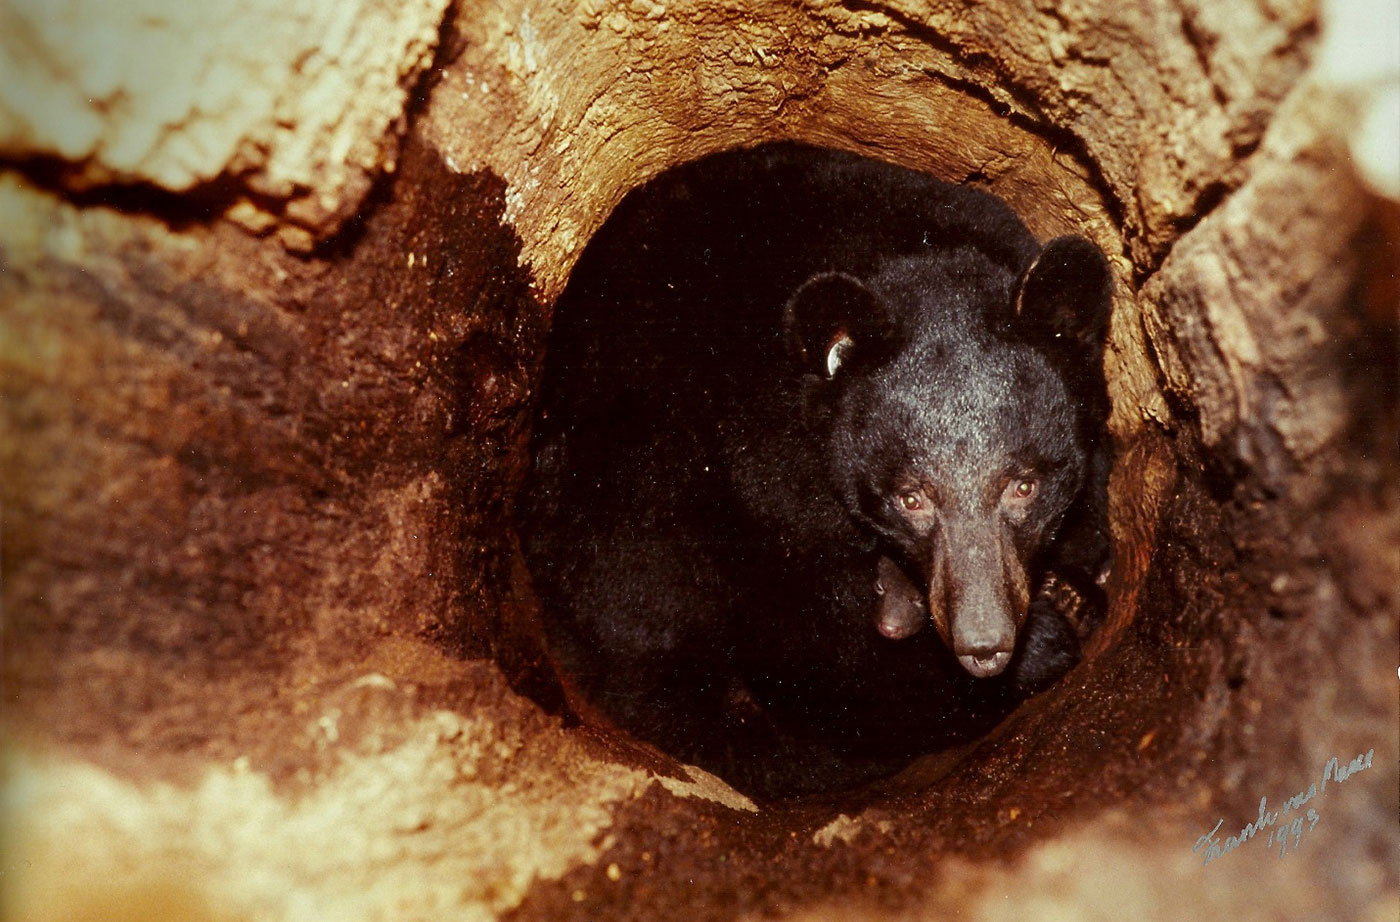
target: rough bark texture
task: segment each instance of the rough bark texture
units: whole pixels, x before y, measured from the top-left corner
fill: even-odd
[[[0,466],[6,824],[0,914],[20,920],[95,919],[1394,919],[1397,902],[1395,652],[1400,561],[1394,372],[1398,207],[1366,189],[1350,168],[1366,100],[1312,66],[1320,14],[1302,0],[1116,3],[634,2],[324,3],[120,6],[10,2],[0,5]],[[715,779],[569,715],[540,646],[511,518],[549,310],[582,246],[628,190],[669,166],[719,150],[781,137],[853,149],[989,188],[1014,204],[1037,234],[1087,233],[1113,256],[1119,282],[1107,365],[1120,458],[1111,489],[1116,553],[1110,619],[1085,664],[975,747],[930,757],[879,789],[791,804],[753,804]],[[1220,819],[1222,839],[1318,780],[1328,759],[1373,751],[1373,765],[1318,798],[1319,820],[1281,860],[1263,836],[1204,868],[1191,846]]]
[[[285,243],[303,246],[325,236],[358,210],[372,180],[393,168],[409,92],[431,60],[447,1],[321,3],[316,0],[245,0],[232,4],[183,4],[154,0],[115,5],[93,0],[13,0],[0,7],[0,71],[7,88],[0,101],[0,156],[36,159],[74,188],[119,182],[185,195],[189,207],[202,205],[256,230],[278,227]]]

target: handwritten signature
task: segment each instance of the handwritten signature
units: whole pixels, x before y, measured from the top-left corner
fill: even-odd
[[[1216,834],[1225,821],[1222,817],[1211,831],[1197,839],[1192,851],[1203,856],[1203,864],[1208,865],[1216,859],[1234,850],[1269,827],[1276,827],[1269,832],[1266,847],[1278,846],[1280,859],[1289,849],[1289,840],[1291,836],[1293,850],[1297,850],[1305,833],[1311,831],[1319,821],[1320,815],[1314,806],[1307,806],[1326,791],[1329,781],[1337,783],[1343,782],[1356,773],[1371,768],[1374,748],[1343,764],[1336,756],[1326,762],[1322,770],[1320,783],[1311,784],[1307,789],[1285,799],[1279,809],[1273,812],[1268,812],[1267,797],[1261,797],[1257,818],[1243,827],[1238,835],[1227,836],[1222,844]]]

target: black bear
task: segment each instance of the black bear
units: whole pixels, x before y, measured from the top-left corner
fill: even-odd
[[[856,782],[988,729],[1022,698],[1062,675],[1079,657],[1078,632],[1103,612],[1102,580],[1109,565],[1105,491],[1111,456],[1102,357],[1112,280],[1105,257],[1084,238],[1062,236],[1041,247],[1007,205],[985,192],[850,154],[787,144],[722,154],[673,170],[628,196],[587,248],[556,308],[522,508],[523,543],[555,655],[577,692],[623,727],[760,794],[784,794]],[[1052,578],[1082,598],[1082,617],[1070,624],[1042,588]]]

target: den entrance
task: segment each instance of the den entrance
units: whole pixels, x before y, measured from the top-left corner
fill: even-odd
[[[1026,699],[1063,679],[1106,616],[1105,582],[1111,570],[1106,489],[1112,456],[1101,355],[1112,286],[1105,256],[1083,237],[1062,237],[1043,245],[993,195],[870,159],[796,144],[719,154],[672,171],[631,193],[591,242],[556,308],[537,418],[522,534],[553,657],[581,710],[767,797],[845,789],[895,774],[921,756],[952,750],[984,736]]]

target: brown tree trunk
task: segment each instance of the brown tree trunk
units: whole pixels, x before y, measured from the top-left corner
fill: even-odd
[[[126,5],[0,1],[0,472],[6,818],[3,902],[8,918],[514,919],[1393,918],[1397,900],[1395,643],[1400,545],[1395,446],[1396,192],[1352,168],[1372,89],[1340,85],[1318,48],[1347,48],[1343,25],[1306,2],[964,3],[446,0]],[[988,188],[1010,202],[1039,236],[1083,232],[1111,255],[1118,281],[1107,365],[1119,458],[1111,486],[1115,552],[1110,618],[1085,664],[975,747],[925,760],[891,786],[817,802],[755,805],[717,779],[568,714],[542,648],[511,516],[552,306],[584,244],[624,194],[666,168],[710,153],[778,138],[842,147]],[[1192,846],[1220,820],[1220,842],[1340,765],[1370,751],[1370,768],[1326,788],[1281,862],[1272,827],[1207,867]]]

